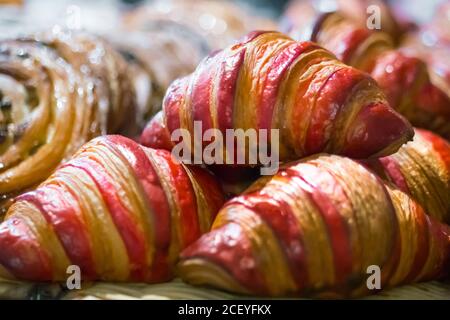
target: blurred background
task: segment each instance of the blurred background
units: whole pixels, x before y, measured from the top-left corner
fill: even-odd
[[[10,32],[25,32],[32,30],[47,28],[56,24],[74,26],[98,32],[106,32],[116,28],[122,24],[121,15],[138,7],[151,5],[163,12],[169,12],[171,7],[177,0],[98,0],[94,1],[88,0],[0,0],[0,23],[3,37],[8,36]],[[231,3],[235,4],[243,10],[249,13],[250,21],[256,17],[263,17],[276,20],[282,13],[288,1],[284,0],[222,0],[221,2],[227,5]],[[430,20],[436,7],[443,0],[392,0],[388,2],[404,15],[419,23],[425,23]],[[204,16],[198,18],[205,29],[211,28],[212,24],[223,25],[219,18],[214,21],[208,21]],[[316,0],[322,7],[324,3],[329,6],[335,0]]]
[[[66,31],[87,31],[101,36],[113,44],[136,69],[133,73],[139,75],[143,64],[146,69],[144,79],[150,73],[151,82],[142,80],[140,76],[135,77],[138,100],[145,104],[145,114],[152,115],[159,107],[166,88],[175,79],[193,71],[200,60],[210,52],[227,46],[251,31],[256,30],[282,30],[298,40],[291,29],[297,24],[301,25],[314,16],[308,16],[306,7],[312,7],[318,12],[341,11],[366,26],[367,7],[375,3],[381,10],[382,25],[380,30],[389,34],[396,44],[427,61],[439,83],[450,93],[450,66],[448,59],[450,45],[450,0],[260,0],[59,0],[0,0],[0,38],[26,37],[31,34],[48,33],[57,34]],[[310,30],[306,27],[297,29],[304,33]]]
[[[389,47],[420,58],[426,62],[433,82],[450,97],[450,64],[448,60],[450,53],[450,0],[258,0],[49,0],[0,0],[0,38],[21,38],[43,34],[52,34],[58,37],[67,31],[82,31],[99,35],[119,51],[128,63],[132,73],[139,109],[140,127],[159,110],[165,91],[173,80],[192,72],[198,64],[208,53],[226,47],[253,30],[281,30],[297,40],[311,40],[302,37],[313,31],[314,22],[328,12],[339,11],[364,28],[368,28],[369,6],[376,5],[380,11],[380,33],[389,38]],[[443,120],[443,125],[450,134],[450,125]],[[340,57],[328,44],[321,44]]]

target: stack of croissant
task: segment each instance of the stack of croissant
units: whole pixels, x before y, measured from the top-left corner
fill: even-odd
[[[174,81],[166,91],[161,110],[150,120],[138,139],[104,133],[120,133],[134,137],[135,115],[146,109],[136,102],[136,73],[124,72],[148,58],[133,51],[121,55],[104,41],[94,41],[85,34],[65,38],[47,36],[3,42],[0,46],[1,125],[4,131],[0,145],[0,195],[16,194],[0,227],[0,278],[62,283],[69,275],[68,266],[78,265],[83,281],[143,282],[152,283],[168,281],[178,276],[189,284],[219,288],[234,293],[261,296],[356,297],[376,293],[367,286],[368,268],[375,265],[381,269],[381,289],[417,282],[449,277],[450,257],[450,143],[438,133],[447,137],[449,97],[430,77],[426,62],[397,48],[402,30],[398,24],[386,22],[385,33],[365,31],[345,10],[317,16],[307,10],[314,27],[305,27],[306,19],[297,20],[291,8],[289,15],[291,35],[310,35],[299,42],[277,31],[253,31],[225,49],[208,54],[191,74]],[[275,174],[258,177],[244,192],[236,186],[233,196],[224,192],[222,180],[237,185],[254,175],[254,164],[192,165],[182,162],[171,151],[177,142],[171,138],[176,130],[183,129],[196,139],[194,124],[200,121],[202,130],[217,129],[225,136],[228,129],[278,129],[280,170]],[[248,154],[252,146],[244,145],[241,152]],[[223,145],[223,153],[231,152]]]
[[[83,32],[53,28],[53,32],[47,32],[11,40],[2,40],[0,44],[0,218],[4,215],[14,196],[34,188],[51,174],[59,164],[65,162],[86,142],[97,136],[116,132],[136,139],[149,119],[160,110],[165,91],[172,81],[193,71],[200,60],[210,49],[210,44],[205,37],[179,23],[169,20],[153,20],[147,16],[147,23],[140,31],[132,30],[122,31],[115,35],[96,36]],[[243,24],[244,17],[234,17],[236,23]],[[212,9],[205,2],[202,13]],[[229,10],[237,10],[232,5]]]
[[[169,138],[176,129],[193,130],[194,121],[201,121],[204,129],[214,128],[224,132],[228,129],[280,129],[280,160],[286,164],[274,177],[262,177],[241,195],[228,201],[219,212],[209,233],[182,252],[178,268],[180,276],[189,283],[212,286],[237,293],[270,296],[302,295],[326,297],[357,296],[369,293],[365,283],[367,266],[376,265],[382,268],[382,288],[413,282],[444,277],[448,271],[450,243],[448,222],[450,211],[450,146],[447,141],[428,131],[416,130],[414,140],[404,145],[414,135],[409,123],[390,107],[381,89],[369,75],[339,62],[331,53],[311,42],[297,42],[278,32],[254,32],[231,47],[207,57],[192,75],[174,82],[168,90],[163,105],[162,114],[152,120],[144,131],[140,141],[151,147],[165,148],[173,146]],[[323,152],[353,157],[359,160],[324,154],[312,155]],[[288,162],[306,156],[311,156],[297,162]]]

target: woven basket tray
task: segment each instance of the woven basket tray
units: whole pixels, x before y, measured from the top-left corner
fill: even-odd
[[[57,284],[36,284],[4,280],[0,281],[0,298],[5,299],[95,299],[106,300],[129,299],[238,299],[247,299],[252,297],[234,295],[224,292],[216,290],[190,286],[177,279],[172,282],[154,285],[138,284],[125,284],[105,283],[101,282],[88,284],[84,284],[82,290],[68,290]],[[424,299],[450,300],[450,283],[446,283],[433,281],[419,284],[404,286],[382,292],[378,294],[363,299],[407,299],[411,300]]]

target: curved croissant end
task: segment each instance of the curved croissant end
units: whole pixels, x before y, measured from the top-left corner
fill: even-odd
[[[381,289],[402,284],[439,278],[448,272],[450,253],[450,228],[427,215],[414,200],[402,191],[382,182],[377,176],[356,161],[336,156],[320,155],[297,163],[288,165],[274,177],[261,179],[243,195],[228,202],[221,210],[215,220],[212,230],[182,252],[179,268],[179,273],[184,280],[192,284],[212,286],[234,292],[257,295],[274,296],[299,295],[325,297],[360,296],[371,292],[367,287],[368,267],[376,265],[381,269]]]
[[[297,42],[278,32],[256,32],[248,34],[243,40],[224,50],[213,53],[203,61],[192,75],[175,81],[167,91],[163,104],[163,115],[151,122],[143,134],[142,141],[150,146],[157,142],[166,141],[177,128],[187,129],[193,137],[195,121],[202,123],[202,133],[211,128],[218,129],[225,137],[227,129],[279,129],[280,160],[285,161],[320,152],[337,153],[359,158],[387,155],[394,152],[414,135],[412,128],[406,120],[390,108],[383,94],[373,79],[366,74],[339,62],[331,53],[311,42]]]
[[[438,220],[445,223],[450,224],[450,144],[444,139],[428,131],[417,129],[414,140],[406,144],[395,154],[385,157],[364,162],[381,177],[385,180],[396,185],[399,189],[413,197],[425,210],[429,215]]]
[[[221,190],[212,176],[201,168],[189,167],[177,163],[168,151],[148,149],[123,136],[104,136],[93,140],[82,147],[71,160],[64,164],[34,191],[19,196],[9,210],[6,219],[0,226],[0,272],[4,276],[36,281],[62,281],[68,276],[66,270],[69,265],[80,266],[82,280],[131,281],[160,282],[172,278],[172,270],[180,251],[194,241],[203,233],[208,231],[213,220],[223,201]]]
[[[296,12],[297,18],[291,17],[295,22],[290,33],[297,40],[309,40],[314,41],[329,50],[345,63],[370,74],[385,94],[388,102],[395,110],[405,116],[413,125],[430,129],[448,137],[450,130],[450,95],[443,90],[439,84],[430,73],[424,60],[411,56],[408,50],[396,49],[393,38],[387,33],[370,30],[340,12],[320,13],[309,4],[307,12]]]

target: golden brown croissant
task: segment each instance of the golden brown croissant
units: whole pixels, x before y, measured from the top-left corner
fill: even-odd
[[[172,276],[172,268],[178,257],[179,251],[194,241],[203,233],[208,231],[215,215],[222,204],[222,194],[214,178],[204,169],[185,166],[176,162],[168,151],[148,149],[123,136],[103,136],[90,141],[35,190],[19,196],[9,210],[5,220],[0,226],[0,276],[37,281],[62,281],[68,276],[66,272],[69,265],[80,266],[82,280],[136,281],[149,282],[168,281]]]
[[[366,26],[362,26],[340,12],[321,13],[311,6],[305,8],[298,17],[291,16],[292,24],[290,34],[297,40],[309,40],[314,41],[332,52],[345,63],[367,72],[375,79],[386,95],[388,101],[393,108],[405,116],[414,125],[432,130],[448,138],[450,137],[450,93],[443,89],[428,72],[427,65],[424,61],[411,55],[405,50],[396,49],[392,37],[386,33],[368,29]]]
[[[184,280],[191,284],[211,286],[238,293],[271,296],[298,295],[326,297],[354,297],[370,293],[367,281],[373,269],[380,268],[381,290],[401,284],[440,278],[449,272],[450,245],[450,227],[425,214],[421,206],[405,193],[389,184],[384,183],[373,173],[357,162],[344,157],[325,155],[319,155],[287,166],[273,177],[265,177],[256,182],[246,193],[227,202],[216,217],[212,230],[182,252],[179,265],[179,273]]]
[[[75,34],[61,32],[41,35],[31,38],[23,38],[15,40],[2,40],[0,44],[0,195],[7,198],[10,193],[17,193],[42,181],[50,175],[60,162],[73,154],[83,143],[96,136],[110,132],[128,132],[134,124],[135,101],[126,63],[120,55],[106,43],[100,39],[83,33]]]
[[[382,178],[396,185],[399,189],[413,197],[425,210],[425,212],[437,220],[445,223],[450,224],[450,144],[442,138],[428,131],[416,129],[414,140],[401,147],[397,153],[383,158],[370,160],[364,162]]]
[[[158,115],[149,124],[141,136],[141,143],[153,147],[172,147],[171,134],[179,128],[188,130],[193,139],[199,139],[194,132],[196,122],[202,125],[201,135],[210,128],[218,129],[225,138],[227,129],[279,129],[279,159],[284,161],[323,151],[362,158],[391,154],[412,137],[414,131],[405,119],[390,108],[383,94],[374,81],[368,75],[338,61],[330,52],[311,42],[297,42],[278,32],[252,32],[239,42],[225,50],[216,52],[204,59],[193,74],[173,82],[166,94],[163,104],[163,113]]]

